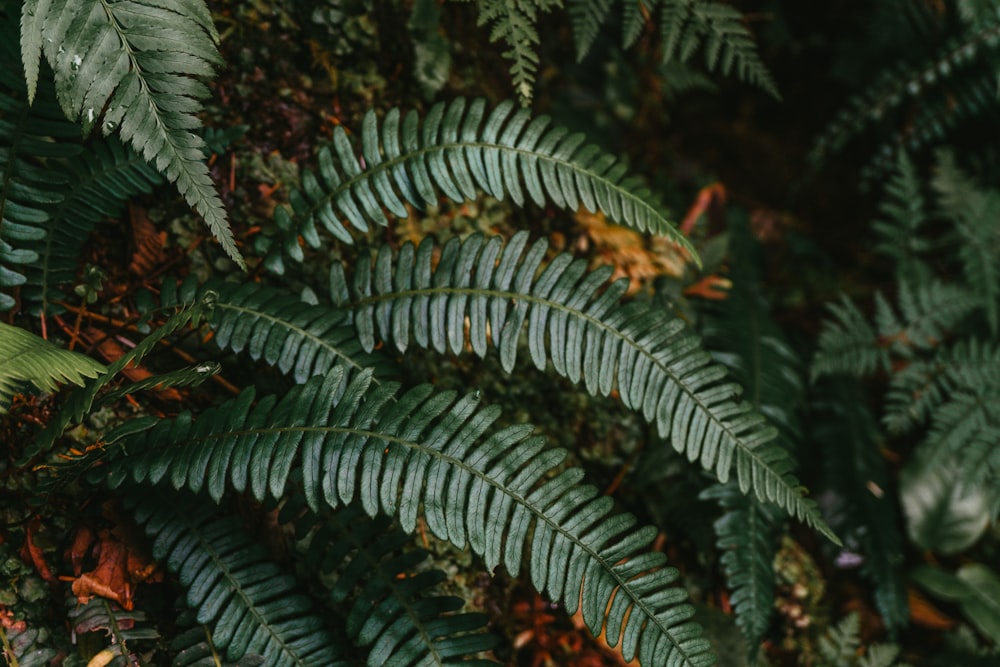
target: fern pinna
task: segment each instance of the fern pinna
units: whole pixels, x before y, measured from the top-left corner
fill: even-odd
[[[585,261],[559,254],[536,276],[547,251],[547,241],[540,240],[528,248],[526,233],[518,233],[505,246],[498,237],[486,241],[480,236],[446,243],[434,268],[432,242],[404,246],[394,261],[390,248],[380,248],[374,266],[364,254],[358,260],[351,293],[338,265],[331,268],[335,302],[351,308],[363,347],[373,349],[377,335],[402,351],[411,343],[457,354],[469,347],[480,357],[486,354],[490,340],[498,350],[503,368],[509,371],[515,364],[520,336],[525,326],[531,360],[541,370],[550,362],[557,373],[575,382],[583,381],[589,393],[607,396],[615,389],[625,405],[642,414],[676,449],[726,482],[734,467],[741,491],[752,489],[762,501],[774,503],[832,538],[812,500],[806,498],[790,470],[792,462],[784,451],[770,442],[777,432],[747,404],[738,402],[739,386],[727,380],[725,368],[714,363],[680,319],[638,303],[619,305],[628,281],[606,282],[613,269],[606,266],[588,273]]]
[[[369,514],[397,515],[404,530],[413,533],[421,516],[433,535],[481,555],[490,571],[502,563],[513,576],[519,572],[526,551],[531,582],[573,612],[579,608],[588,627],[596,634],[603,629],[610,645],[619,644],[627,661],[638,656],[643,664],[709,665],[715,660],[697,626],[689,620],[693,610],[673,568],[666,568],[663,553],[646,551],[657,531],[637,527],[634,516],[610,514],[613,502],[591,486],[581,485],[582,470],[560,468],[566,452],[552,449],[525,424],[492,430],[500,410],[480,407],[477,393],[458,398],[454,392],[436,393],[428,385],[399,394],[395,384],[373,385],[368,371],[349,379],[340,368],[296,387],[280,400],[272,395],[255,402],[255,391],[246,389],[236,400],[193,418],[186,414],[126,438],[107,452],[94,473],[115,488],[125,483],[168,484],[221,499],[227,490],[249,493],[257,499],[281,498],[295,483],[312,510],[357,502]]]

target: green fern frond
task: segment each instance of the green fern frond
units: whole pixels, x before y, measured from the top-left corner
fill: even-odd
[[[1,20],[0,26],[0,87],[0,151],[0,291],[0,312],[15,307],[16,301],[6,290],[24,285],[27,279],[23,273],[39,261],[38,253],[27,245],[42,241],[46,234],[46,226],[51,220],[51,208],[62,201],[68,177],[63,171],[47,168],[46,161],[76,155],[80,150],[78,129],[66,120],[55,100],[55,92],[50,82],[43,82],[33,106],[27,102],[24,80],[14,66],[17,54],[13,52],[14,34],[8,20]]]
[[[491,22],[490,42],[502,41],[509,47],[502,55],[511,62],[510,70],[515,89],[523,106],[529,106],[533,95],[533,88],[539,62],[537,51],[540,40],[536,27],[539,11],[548,11],[553,7],[561,5],[561,0],[477,0],[479,14],[477,23],[481,26]]]
[[[209,292],[214,295],[212,309],[205,319],[205,324],[214,332],[213,341],[219,348],[239,354],[244,352],[255,361],[262,360],[301,383],[316,375],[326,374],[334,365],[344,365],[354,371],[372,367],[379,378],[390,374],[384,356],[365,352],[361,347],[344,311],[335,307],[307,304],[288,292],[254,283],[239,284],[213,280],[201,285],[192,277],[181,282],[167,281],[160,287],[159,308],[186,307],[201,302]],[[153,299],[146,292],[139,300],[144,312],[153,312]]]
[[[59,384],[67,382],[83,386],[86,378],[93,378],[105,371],[104,365],[84,355],[66,350],[23,329],[0,323],[0,414],[4,414],[11,399],[23,383],[31,383],[41,391],[50,392],[55,391]]]
[[[256,654],[245,654],[236,662],[224,660],[220,653],[226,652],[215,645],[210,627],[197,622],[196,612],[188,608],[185,600],[179,600],[174,607],[184,610],[178,614],[177,623],[178,627],[187,629],[174,635],[170,642],[170,648],[174,657],[172,667],[263,667],[265,663],[264,656]]]
[[[9,628],[0,623],[0,656],[9,667],[48,667],[52,661],[59,653],[56,649],[43,646],[44,632],[38,628],[24,627],[20,630],[17,624],[13,624]]]
[[[743,14],[733,7],[724,3],[701,0],[660,0],[661,10],[661,31],[664,64],[675,59],[687,63],[699,48],[703,48],[707,67],[710,71],[718,69],[725,75],[735,72],[742,81],[758,86],[777,98],[781,98],[771,74],[760,60],[750,30],[743,24]]]
[[[434,106],[421,124],[415,111],[407,114],[401,125],[399,110],[390,110],[379,127],[374,112],[369,112],[362,123],[360,160],[345,131],[339,127],[334,132],[333,149],[325,146],[319,153],[321,183],[312,172],[303,172],[303,191],[291,193],[294,212],[305,225],[318,218],[333,235],[346,243],[353,242],[341,215],[356,229],[367,232],[370,223],[387,224],[383,208],[400,218],[408,215],[404,202],[419,207],[436,205],[439,190],[457,203],[477,197],[477,188],[500,201],[508,195],[519,207],[529,199],[541,207],[548,201],[561,208],[576,211],[581,205],[592,211],[603,211],[611,221],[645,231],[666,235],[700,261],[689,241],[668,220],[662,204],[635,178],[626,176],[626,167],[616,158],[584,142],[583,134],[572,134],[560,126],[549,127],[550,119],[544,115],[533,119],[527,110],[515,112],[513,102],[503,102],[487,115],[483,99],[468,103],[461,98]]]
[[[624,48],[630,48],[638,39],[642,32],[645,21],[642,11],[644,7],[644,0],[631,1],[627,0],[623,4],[622,27],[622,44]],[[654,5],[658,0],[653,0]]]
[[[953,221],[959,240],[958,253],[969,290],[981,297],[981,303],[992,335],[997,336],[1000,325],[1000,190],[981,188],[958,168],[953,153],[940,152],[932,183],[944,213]]]
[[[922,228],[927,220],[926,206],[919,177],[913,164],[905,152],[900,152],[897,167],[886,184],[885,193],[878,208],[883,217],[872,224],[876,237],[875,249],[894,262],[898,280],[918,281],[929,277],[929,268],[921,257],[931,249],[930,241],[922,235]]]
[[[813,399],[812,439],[821,444],[828,485],[839,501],[833,511],[831,522],[845,538],[845,543],[864,558],[860,572],[873,582],[876,607],[893,635],[909,623],[909,601],[901,571],[903,555],[903,539],[900,529],[901,519],[889,481],[889,472],[880,451],[877,427],[855,385],[842,377],[821,386],[822,393]]]
[[[155,629],[147,625],[147,617],[144,612],[125,610],[105,598],[96,597],[84,604],[79,604],[74,597],[70,603],[74,607],[67,613],[75,635],[84,635],[90,632],[101,631],[106,634],[108,648],[114,653],[114,657],[106,664],[110,667],[130,667],[136,664],[138,653],[136,643],[160,639],[160,635]]]
[[[174,494],[164,497],[144,491],[134,510],[136,519],[153,541],[153,556],[179,577],[187,592],[187,604],[196,611],[198,622],[212,627],[212,642],[233,662],[253,653],[262,656],[266,665],[348,665],[337,659],[336,643],[312,608],[309,598],[295,591],[293,577],[268,560],[264,548],[251,537],[235,517],[215,518],[213,503]]]
[[[226,216],[225,210],[212,182],[203,153],[204,141],[192,131],[201,125],[196,115],[210,91],[199,79],[210,77],[221,60],[216,47],[219,38],[203,0],[187,0],[169,5],[151,0],[112,3],[107,0],[25,0],[22,12],[22,58],[27,76],[36,76],[39,46],[54,71],[58,98],[67,118],[82,123],[86,135],[99,121],[105,137],[115,131],[173,184],[205,221],[228,255],[244,267]]]
[[[860,631],[860,616],[855,612],[843,618],[836,626],[832,627],[819,639],[819,652],[822,659],[821,667],[907,667],[903,662],[897,662],[900,650],[895,644],[874,644],[864,649],[862,654]]]
[[[608,396],[615,389],[626,406],[640,413],[691,462],[698,461],[724,484],[734,468],[742,492],[753,489],[760,500],[774,503],[836,541],[790,471],[792,462],[782,449],[770,442],[777,432],[745,402],[738,402],[739,386],[726,380],[725,368],[714,363],[680,319],[642,304],[620,305],[628,281],[606,282],[612,271],[608,265],[588,273],[585,261],[560,254],[536,277],[548,247],[543,238],[526,251],[527,233],[518,233],[505,246],[497,236],[487,241],[477,234],[462,242],[454,239],[443,247],[438,264],[432,268],[433,244],[427,239],[416,251],[411,243],[404,246],[395,262],[390,248],[381,247],[373,268],[367,255],[358,259],[350,304],[364,349],[373,349],[377,335],[404,351],[412,339],[421,347],[460,354],[468,348],[482,358],[490,341],[498,349],[502,367],[509,373],[515,365],[519,338],[525,328],[531,360],[542,371],[550,360],[555,372],[575,383],[584,382],[590,394]],[[346,278],[336,276],[340,266],[334,265],[330,284],[340,283],[346,293]]]
[[[577,61],[582,61],[586,56],[598,36],[603,25],[609,13],[614,0],[568,0],[567,9],[570,16],[577,56]],[[639,6],[637,2],[625,2],[626,6],[631,5]]]
[[[819,347],[812,361],[810,372],[813,381],[824,375],[841,374],[863,377],[871,374],[880,368],[889,369],[889,359],[887,347],[880,344],[874,329],[855,304],[843,294],[840,301],[827,303],[827,308],[833,319],[825,321],[819,339]]]
[[[398,515],[403,530],[414,532],[421,510],[429,532],[463,549],[468,543],[492,571],[501,563],[516,577],[527,549],[531,582],[573,612],[580,607],[585,623],[595,635],[604,630],[610,646],[619,644],[626,661],[638,656],[643,664],[666,663],[687,667],[710,665],[714,659],[697,626],[688,620],[693,612],[684,590],[673,585],[678,575],[661,553],[646,551],[657,531],[636,528],[632,515],[611,515],[612,500],[579,483],[583,473],[578,469],[560,470],[566,451],[548,449],[527,423],[486,434],[499,415],[498,409],[478,407],[478,394],[456,400],[454,392],[436,394],[426,385],[395,398],[396,387],[387,384],[372,386],[370,373],[363,373],[347,383],[340,367],[293,389],[279,401],[273,395],[256,402],[252,388],[218,409],[206,411],[194,422],[189,415],[162,422],[108,450],[95,474],[116,487],[129,478],[139,483],[170,482],[175,488],[202,489],[219,499],[228,487],[260,498],[282,495],[293,475],[312,509],[358,501],[368,514]]]
[[[723,551],[721,560],[730,593],[730,601],[736,616],[736,621],[750,645],[751,659],[756,654],[760,643],[768,630],[774,606],[775,577],[773,563],[777,552],[776,529],[782,517],[773,506],[761,503],[755,498],[742,494],[736,485],[731,482],[725,485],[715,485],[701,493],[700,498],[717,500],[725,512],[714,524],[718,548]]]
[[[967,289],[935,280],[913,285],[906,281],[900,282],[898,295],[899,317],[880,293],[876,293],[876,312],[875,317],[881,344],[887,346],[893,352],[904,358],[912,356],[913,350],[927,350],[938,346],[950,330],[981,305],[981,300]]]
[[[483,667],[499,663],[463,657],[492,650],[497,637],[483,633],[488,617],[477,613],[457,613],[464,605],[462,598],[440,595],[436,590],[448,577],[441,569],[427,569],[425,562],[431,554],[421,549],[405,549],[413,538],[397,528],[385,517],[370,518],[357,507],[351,506],[329,513],[319,514],[309,511],[293,500],[285,504],[278,519],[283,523],[294,523],[299,544],[306,544],[302,558],[312,572],[323,574],[320,581],[335,580],[330,592],[331,608],[342,609],[346,600],[352,600],[345,624],[347,636],[361,647],[370,647],[367,662],[369,666],[422,664],[433,665],[457,664]]]
[[[20,463],[25,464],[38,454],[49,450],[70,424],[79,423],[90,413],[98,399],[99,392],[113,381],[129,364],[139,364],[154,348],[160,341],[192,323],[197,323],[204,314],[211,309],[215,293],[207,293],[199,303],[189,305],[175,313],[160,327],[142,340],[134,347],[109,366],[94,380],[71,394],[58,414],[50,420],[44,429],[26,449]],[[195,373],[206,377],[216,371],[215,365],[207,365],[203,367],[195,367]]]
[[[129,198],[142,193],[148,193],[163,181],[159,174],[140,157],[113,137],[106,141],[91,141],[83,153],[64,163],[48,162],[49,172],[64,173],[68,176],[62,201],[51,207],[47,220],[38,226],[46,232],[44,238],[26,243],[23,247],[38,254],[38,260],[25,267],[26,283],[22,290],[22,298],[29,312],[44,315],[60,314],[62,308],[53,302],[66,299],[60,287],[76,282],[83,245],[96,225],[108,216],[117,217]]]

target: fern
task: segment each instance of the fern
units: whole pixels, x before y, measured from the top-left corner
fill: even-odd
[[[739,11],[727,4],[703,0],[658,0],[661,7],[661,32],[664,64],[676,59],[686,63],[699,48],[703,49],[708,70],[719,69],[725,76],[734,71],[741,80],[758,86],[777,98],[781,98],[771,74],[760,60],[750,32],[743,23],[743,16]]]
[[[38,629],[26,627],[22,624],[11,623],[9,628],[6,624],[0,624],[0,655],[8,667],[47,667],[58,654],[58,650],[44,646],[44,632]]]
[[[38,252],[25,246],[45,238],[45,225],[50,221],[51,207],[63,200],[63,193],[67,180],[65,173],[43,166],[45,160],[74,156],[80,151],[77,128],[65,120],[55,100],[55,94],[50,83],[40,88],[33,107],[27,103],[24,81],[12,68],[0,67],[0,113],[4,121],[0,124],[0,289],[22,286],[27,280],[23,272],[39,260]],[[16,57],[12,50],[14,32],[7,17],[0,17],[0,62],[14,62]],[[4,291],[0,291],[0,311],[11,310],[16,304],[15,299]]]
[[[939,345],[948,331],[952,330],[968,315],[981,305],[980,298],[961,287],[931,279],[913,286],[904,281],[899,284],[898,302],[901,319],[880,293],[876,293],[876,322],[878,326],[880,345],[887,346],[891,351],[904,358],[910,357],[915,350],[928,350]]]
[[[899,655],[899,647],[893,644],[873,644],[861,655],[860,618],[857,613],[851,613],[819,639],[819,650],[822,660],[821,667],[907,667],[904,663],[896,661]]]
[[[81,354],[63,349],[22,329],[0,323],[0,415],[4,414],[11,399],[22,383],[30,383],[42,391],[55,391],[60,383],[68,382],[82,386],[87,378],[94,378],[105,371],[105,367],[98,362]]]
[[[353,642],[371,649],[366,663],[370,666],[424,664],[497,665],[494,661],[456,658],[492,650],[496,638],[482,632],[487,620],[484,614],[456,613],[465,604],[461,598],[437,594],[435,590],[448,576],[440,569],[427,569],[425,562],[430,554],[422,549],[404,549],[413,539],[384,517],[369,518],[357,507],[347,507],[327,515],[314,514],[292,500],[282,508],[279,520],[294,522],[300,543],[305,543],[303,558],[312,573],[323,574],[321,580],[335,579],[329,595],[332,609],[342,609],[345,601],[354,598],[346,617],[345,630]]]
[[[811,377],[814,381],[820,376],[830,374],[846,374],[861,377],[871,374],[880,368],[887,369],[889,364],[888,352],[885,347],[880,345],[875,331],[855,304],[845,296],[841,296],[840,303],[827,303],[827,309],[834,318],[825,322],[819,340],[819,347],[811,366]]]
[[[421,125],[415,112],[408,113],[400,126],[400,112],[394,108],[384,118],[380,133],[375,114],[369,111],[362,124],[361,160],[341,127],[334,132],[333,150],[325,146],[319,154],[321,184],[312,172],[303,172],[302,191],[292,193],[291,202],[302,225],[311,225],[316,218],[338,239],[351,244],[352,238],[338,216],[342,215],[358,230],[367,231],[369,222],[386,225],[383,207],[398,217],[408,216],[404,201],[416,207],[436,205],[438,189],[457,203],[476,197],[478,188],[500,201],[508,196],[520,207],[528,199],[541,206],[548,200],[560,208],[574,211],[580,206],[605,213],[611,221],[667,236],[699,260],[688,239],[670,224],[663,206],[636,178],[626,176],[626,167],[617,159],[584,142],[583,134],[570,134],[564,127],[549,127],[550,119],[544,115],[533,119],[527,110],[515,112],[513,102],[502,103],[486,116],[484,99],[468,103],[460,98],[446,104],[436,104]]]
[[[567,4],[572,26],[576,48],[577,60],[582,61],[589,52],[610,12],[614,0],[568,0]],[[625,6],[638,8],[638,2],[624,2]]]
[[[97,224],[108,216],[117,216],[130,197],[151,191],[153,187],[162,183],[161,177],[135,153],[113,138],[103,142],[91,142],[83,153],[65,165],[49,163],[50,173],[67,172],[69,182],[62,201],[52,207],[47,220],[40,228],[45,232],[45,238],[25,244],[25,248],[36,253],[39,259],[26,267],[26,285],[22,289],[22,296],[30,312],[42,315],[57,314],[62,310],[55,302],[66,298],[60,287],[76,281],[82,246]]]
[[[932,183],[944,212],[953,223],[958,237],[958,256],[970,290],[981,297],[981,303],[992,335],[997,336],[1000,329],[1000,192],[994,189],[985,190],[977,186],[958,167],[952,154],[942,151],[938,155],[937,167]]]
[[[584,621],[595,635],[604,630],[609,644],[621,646],[626,661],[638,655],[643,664],[666,661],[683,666],[711,664],[713,657],[689,616],[693,613],[683,589],[669,586],[677,579],[677,570],[665,567],[662,553],[645,552],[656,530],[636,529],[631,515],[609,515],[613,502],[592,487],[578,485],[583,471],[574,468],[554,475],[566,452],[546,449],[543,439],[530,437],[531,425],[514,426],[485,435],[499,415],[498,409],[477,409],[478,397],[472,394],[456,401],[454,393],[433,394],[429,386],[414,389],[394,400],[396,387],[386,384],[372,388],[370,372],[345,383],[342,368],[329,373],[294,388],[279,401],[273,395],[254,404],[254,390],[246,390],[237,399],[192,421],[189,415],[162,422],[108,450],[96,473],[115,487],[130,479],[138,483],[170,482],[174,486],[220,498],[228,487],[260,498],[282,496],[291,478],[301,479],[302,492],[313,510],[358,501],[368,514],[398,515],[404,531],[414,532],[421,506],[427,527],[435,536],[483,556],[490,571],[502,562],[515,577],[530,536],[529,571],[534,585],[573,612],[580,607]]]
[[[130,667],[137,663],[136,643],[159,639],[160,635],[156,630],[145,625],[147,618],[144,612],[124,610],[107,599],[96,597],[83,604],[79,604],[75,599],[70,603],[75,606],[67,613],[75,635],[101,631],[109,637],[108,646],[99,655],[107,661],[100,663],[115,667]]]
[[[930,270],[922,258],[931,248],[930,241],[922,235],[924,226],[927,221],[926,207],[921,184],[913,164],[906,153],[901,152],[897,167],[886,185],[885,194],[878,208],[883,218],[874,222],[872,227],[877,237],[875,248],[894,263],[898,281],[920,281],[927,278]]]
[[[188,307],[199,303],[211,293],[213,301],[211,311],[205,319],[205,325],[214,332],[213,341],[219,348],[237,353],[245,352],[253,360],[266,362],[301,383],[313,376],[327,373],[334,365],[344,365],[354,371],[371,367],[379,378],[389,374],[385,357],[362,350],[346,313],[337,308],[306,303],[285,291],[261,286],[255,283],[239,284],[213,280],[201,285],[192,277],[180,283],[168,281],[161,286],[160,308]],[[139,299],[143,312],[153,312],[153,298],[145,292]]]
[[[204,141],[192,131],[201,124],[196,115],[210,90],[197,79],[209,77],[221,60],[216,49],[218,35],[203,0],[189,0],[169,6],[150,0],[111,2],[107,0],[25,0],[22,10],[21,35],[22,60],[28,80],[29,102],[33,97],[42,52],[54,71],[58,98],[66,117],[82,123],[85,135],[100,121],[104,136],[116,132],[179,189],[189,204],[201,215],[228,255],[243,267],[222,203],[212,183],[203,153]]]
[[[294,578],[266,559],[263,547],[253,541],[234,517],[214,518],[214,506],[197,499],[159,496],[145,492],[135,508],[136,518],[153,542],[153,555],[179,576],[187,591],[187,602],[197,613],[198,622],[212,626],[211,641],[233,662],[249,654],[261,655],[267,665],[347,665],[338,660],[334,639],[323,629],[322,619],[312,613],[310,599],[294,591]]]
[[[174,654],[173,667],[263,667],[264,657],[257,654],[245,654],[236,662],[225,660],[220,656],[220,650],[213,641],[211,629],[206,625],[197,622],[196,612],[188,608],[183,599],[175,603],[175,608],[184,610],[178,615],[177,623],[180,628],[189,628],[180,632],[170,641],[170,648]]]
[[[498,237],[485,242],[479,235],[445,244],[437,265],[432,269],[433,244],[426,240],[417,251],[408,243],[393,263],[389,247],[380,248],[373,271],[369,257],[363,255],[357,263],[353,294],[348,298],[345,278],[335,276],[341,269],[334,264],[330,284],[342,284],[339,299],[353,309],[355,326],[365,349],[373,349],[377,334],[404,352],[412,338],[419,346],[460,354],[468,345],[478,357],[486,354],[489,339],[498,348],[502,367],[509,372],[515,365],[518,341],[526,323],[530,359],[543,371],[550,360],[555,371],[575,383],[583,381],[591,394],[608,395],[616,389],[625,405],[638,412],[692,462],[698,461],[724,484],[734,466],[741,491],[753,489],[760,500],[773,502],[836,541],[790,472],[791,462],[782,449],[770,443],[776,433],[748,404],[736,402],[741,388],[725,379],[725,368],[712,362],[680,320],[641,304],[618,305],[628,281],[605,284],[612,270],[608,265],[587,274],[585,262],[560,254],[535,278],[548,246],[543,238],[526,251],[527,234],[519,233],[504,247]]]
[[[889,481],[887,466],[880,453],[877,428],[861,397],[854,387],[841,378],[822,387],[822,393],[814,399],[816,407],[812,437],[823,446],[823,459],[829,486],[838,500],[835,517],[830,520],[845,537],[846,544],[865,558],[860,571],[872,581],[876,606],[890,632],[894,635],[907,626],[909,619],[909,604],[905,584],[901,575],[903,543],[900,527],[900,516]]]

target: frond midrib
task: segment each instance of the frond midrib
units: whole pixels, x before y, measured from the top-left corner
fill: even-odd
[[[264,628],[268,634],[282,649],[283,654],[293,658],[298,667],[312,667],[305,663],[295,650],[285,642],[281,636],[275,633],[267,619],[262,616],[252,598],[247,595],[242,584],[239,583],[232,570],[222,562],[214,546],[205,540],[202,533],[203,526],[193,526],[189,524],[191,533],[195,535],[201,549],[209,554],[215,567],[223,573],[223,577],[235,594],[241,598],[249,612],[255,618],[258,628]]]
[[[584,312],[568,307],[562,303],[520,292],[493,290],[478,288],[434,287],[424,289],[395,291],[384,295],[373,295],[359,299],[351,304],[354,309],[372,304],[431,294],[460,294],[470,296],[481,296],[524,301],[541,306],[549,307],[572,315],[604,331],[628,344],[651,362],[692,401],[718,425],[730,441],[754,461],[757,468],[767,470],[768,474],[778,481],[780,486],[787,486],[783,481],[782,476],[756,454],[757,450],[746,447],[741,440],[728,426],[725,422],[718,419],[710,408],[693,393],[690,388],[654,355],[636,341],[619,330]]]
[[[352,359],[337,348],[332,346],[324,339],[294,324],[288,320],[276,317],[262,310],[244,307],[219,300],[213,307],[218,310],[229,310],[240,314],[254,316],[271,322],[273,326],[279,326],[295,332],[304,338],[314,343],[321,348],[329,351],[336,357],[357,370],[362,371],[365,367]],[[373,382],[379,383],[378,379],[373,377]]]
[[[412,451],[418,451],[436,458],[481,480],[499,492],[513,498],[556,533],[560,534],[593,559],[601,564],[605,572],[613,577],[619,595],[630,590],[630,580],[622,578],[612,567],[618,562],[609,563],[589,546],[563,529],[521,495],[509,489],[479,470],[466,464],[461,460],[434,449],[423,446],[418,442],[367,429],[324,426],[289,426],[229,430],[184,439],[185,445],[209,442],[223,438],[232,438],[255,434],[311,433],[347,434],[400,445]],[[643,601],[628,593],[633,606],[641,610],[648,622],[656,625],[674,648],[682,654],[687,663],[694,657],[684,651],[681,643],[675,639],[669,627],[665,627],[655,611]],[[148,448],[144,452],[171,450],[175,445],[165,444]],[[300,453],[296,451],[296,458],[300,458]]]
[[[571,161],[536,152],[529,151],[519,147],[478,141],[474,142],[458,141],[422,147],[414,151],[405,152],[397,157],[385,158],[376,165],[365,164],[364,168],[358,175],[342,180],[340,184],[315,202],[308,210],[308,215],[315,216],[322,207],[335,201],[339,195],[377,174],[434,152],[472,148],[482,150],[494,150],[514,153],[567,168],[577,173],[582,173],[617,193],[623,198],[634,202],[650,213],[653,218],[662,218],[662,214],[651,204],[622,187],[620,183],[616,184],[593,171]],[[656,232],[663,235],[667,230],[661,226]]]

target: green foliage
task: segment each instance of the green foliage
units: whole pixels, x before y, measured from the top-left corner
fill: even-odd
[[[991,568],[979,563],[969,563],[962,566],[954,574],[929,565],[918,567],[912,574],[913,580],[936,597],[957,603],[974,626],[995,646],[1000,635],[1000,578]]]
[[[823,660],[822,667],[908,667],[905,663],[898,660],[900,650],[896,644],[875,644],[868,647],[859,655],[860,641],[860,618],[855,612],[843,618],[837,626],[831,628],[825,636],[820,639],[820,654]]]
[[[21,47],[29,104],[35,97],[42,53],[54,72],[57,96],[67,118],[80,123],[86,136],[98,122],[105,136],[115,132],[178,188],[187,201],[204,219],[229,256],[242,266],[242,261],[220,200],[209,175],[203,152],[204,142],[193,130],[201,126],[196,116],[210,91],[199,79],[209,78],[222,60],[217,51],[218,34],[203,0],[189,0],[170,6],[144,0],[113,2],[106,0],[24,0],[21,19]]]
[[[561,254],[538,274],[548,243],[541,239],[526,251],[527,234],[519,233],[504,247],[499,237],[485,241],[476,235],[461,243],[454,239],[443,248],[436,267],[432,267],[433,244],[405,245],[394,263],[388,246],[380,249],[373,269],[369,257],[359,257],[351,296],[346,295],[347,278],[331,277],[331,285],[340,286],[338,301],[352,308],[359,337],[366,350],[374,347],[376,334],[403,352],[411,340],[420,346],[460,354],[467,343],[478,356],[485,356],[489,340],[499,351],[501,364],[508,372],[515,365],[518,340],[525,325],[530,357],[539,370],[551,362],[555,372],[575,383],[583,381],[590,394],[608,395],[615,389],[626,406],[642,414],[673,447],[726,483],[734,467],[741,492],[752,490],[761,501],[773,503],[836,541],[821,519],[813,501],[805,497],[791,471],[792,463],[785,451],[771,443],[777,432],[748,404],[735,402],[742,389],[726,378],[725,367],[715,364],[679,319],[637,303],[621,306],[617,303],[627,286],[625,280],[606,285],[610,266],[586,273],[585,263]]]
[[[437,204],[439,191],[457,203],[477,198],[477,189],[501,201],[508,196],[520,207],[529,200],[542,207],[549,202],[560,208],[576,211],[581,205],[593,212],[602,211],[611,221],[666,236],[689,251],[697,262],[697,255],[687,239],[669,223],[662,203],[637,179],[628,175],[624,163],[593,145],[584,145],[584,136],[550,124],[548,116],[532,117],[526,109],[515,112],[513,102],[503,102],[486,115],[486,100],[478,99],[468,104],[461,98],[434,106],[421,124],[416,112],[410,111],[401,122],[399,109],[389,110],[380,127],[373,111],[365,115],[361,131],[361,159],[341,126],[334,131],[333,148],[325,147],[319,152],[319,179],[310,171],[303,172],[301,192],[294,192],[291,199],[299,224],[299,233],[314,247],[319,245],[314,222],[317,218],[330,233],[347,244],[353,240],[342,218],[359,231],[368,231],[369,223],[388,224],[383,208],[400,218],[409,215],[403,201],[418,208]],[[287,248],[299,260],[301,251],[295,243]],[[275,212],[280,225],[285,212]]]
[[[6,627],[0,624],[0,653],[9,667],[46,667],[58,655],[58,651],[52,648],[46,647],[40,642],[42,631],[33,628],[23,627]]]
[[[93,378],[104,372],[105,368],[102,364],[84,355],[66,350],[25,330],[0,323],[0,415],[5,412],[14,394],[18,393],[21,383],[30,383],[42,391],[51,392],[56,390],[59,384],[68,382],[83,386],[86,378]]]
[[[207,410],[195,422],[186,414],[128,438],[115,450],[109,450],[98,472],[113,488],[128,480],[149,485],[163,482],[220,500],[228,487],[261,499],[284,496],[290,479],[301,479],[302,494],[312,510],[358,501],[368,514],[398,515],[402,529],[413,533],[420,515],[433,535],[481,555],[491,571],[501,563],[516,577],[529,540],[529,573],[535,586],[574,611],[578,608],[592,633],[604,628],[610,645],[621,643],[624,658],[651,662],[659,656],[681,665],[708,665],[714,660],[691,617],[685,590],[672,585],[679,573],[665,566],[663,553],[646,551],[656,530],[636,529],[634,516],[609,514],[613,503],[592,487],[579,484],[583,472],[569,468],[553,476],[566,452],[546,448],[542,439],[530,436],[531,425],[511,426],[486,435],[500,411],[478,407],[479,397],[473,393],[457,400],[453,392],[435,394],[428,385],[396,396],[398,384],[372,385],[370,371],[348,382],[340,368],[295,387],[280,400],[273,396],[255,402],[252,389],[217,410]],[[198,620],[212,620],[232,587],[219,592],[189,593],[189,604],[205,606]],[[177,546],[175,561],[188,551]],[[160,556],[170,547],[153,545]]]
[[[109,646],[104,652],[111,654],[106,664],[115,667],[128,667],[136,663],[140,654],[136,645],[146,648],[145,642],[159,639],[160,635],[156,630],[146,625],[147,619],[146,614],[140,611],[136,612],[121,609],[117,604],[102,598],[93,598],[84,604],[77,604],[69,611],[68,616],[75,634],[99,633],[105,635]]]

